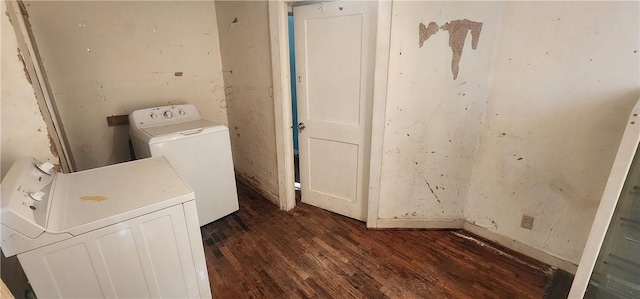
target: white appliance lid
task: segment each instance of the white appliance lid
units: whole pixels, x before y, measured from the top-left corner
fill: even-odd
[[[197,120],[185,122],[172,124],[143,128],[142,130],[153,137],[154,137],[172,134],[180,134],[184,136],[194,135],[200,133],[204,130],[208,132],[215,132],[220,131],[227,130],[226,126],[204,120]]]
[[[129,162],[68,174],[59,174],[56,179],[51,208],[46,230],[52,233],[61,233],[66,232],[77,235],[156,211],[194,199],[194,193],[164,157],[156,157]]]

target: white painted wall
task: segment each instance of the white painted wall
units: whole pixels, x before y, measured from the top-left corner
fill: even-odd
[[[414,2],[394,1],[393,6],[389,76],[378,219],[419,220],[445,220],[464,219],[496,235],[577,264],[583,248],[631,106],[640,96],[638,10],[638,2],[602,2],[586,3],[530,2],[480,3]],[[477,50],[470,49],[471,35],[467,36],[458,78],[453,81],[450,67],[451,52],[446,31],[438,31],[419,48],[419,23],[436,22],[439,26],[454,19],[467,19],[484,23]],[[520,228],[520,219],[523,213],[535,216],[534,227],[531,231]]]
[[[1,17],[0,54],[1,58],[0,67],[0,92],[1,106],[0,110],[1,136],[0,148],[1,158],[0,164],[1,168],[1,177],[3,177],[18,157],[27,156],[32,156],[42,161],[48,161],[59,165],[59,158],[51,152],[50,141],[48,137],[47,128],[36,102],[33,88],[27,79],[23,70],[23,66],[18,57],[18,47],[15,34],[7,16],[3,12]],[[6,11],[6,3],[2,0],[0,11]]]
[[[378,219],[462,219],[464,206],[481,127],[481,123],[489,93],[490,71],[495,51],[496,40],[500,27],[502,3],[395,1],[393,5],[387,102],[379,209]],[[476,51],[471,48],[472,35],[468,32],[460,62],[458,77],[454,81],[451,69],[452,50],[449,46],[449,32],[440,30],[425,41],[423,47],[419,47],[419,23],[426,25],[435,21],[439,26],[456,19],[466,19],[483,23]]]
[[[599,203],[630,109],[640,96],[639,23],[639,2],[506,2],[493,72],[494,86],[490,97],[477,158],[475,163],[464,214],[468,221],[494,232],[571,262],[578,263]],[[520,220],[523,213],[535,216],[532,231],[520,228]]]
[[[227,110],[236,172],[247,180],[252,185],[265,193],[270,200],[277,200],[278,188],[278,178],[276,154],[275,124],[270,44],[269,37],[268,1],[216,1],[216,7],[224,74],[225,90],[228,105]]]
[[[78,170],[121,162],[129,159],[128,126],[107,127],[106,116],[127,114],[136,109],[170,104],[191,103],[197,106],[205,119],[227,125],[226,107],[215,9],[213,1],[111,1],[25,1],[34,34],[60,114]]]

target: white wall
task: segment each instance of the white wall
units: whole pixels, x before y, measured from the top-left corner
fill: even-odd
[[[501,3],[395,1],[393,5],[387,102],[380,198],[378,219],[462,219],[467,191],[489,90],[489,75],[494,55],[497,36],[500,27]],[[468,32],[461,57],[457,79],[454,80],[451,68],[452,50],[449,45],[449,32],[441,30],[431,36],[419,48],[419,23],[427,26],[431,21],[441,26],[448,22],[464,19],[483,23],[477,47],[474,51],[471,46],[472,35]]]
[[[34,91],[23,70],[23,65],[18,58],[17,43],[15,34],[7,16],[3,13],[1,17],[1,39],[0,86],[1,112],[0,116],[1,128],[1,140],[0,144],[1,160],[1,176],[3,178],[17,157],[32,156],[42,161],[48,161],[59,165],[57,154],[52,153],[52,144],[49,139],[46,125],[36,102]],[[6,3],[2,0],[0,11],[6,11]]]
[[[639,2],[509,2],[505,4],[496,57],[496,63],[492,73],[495,81],[487,109],[486,118],[464,214],[467,220],[491,231],[574,263],[578,263],[599,203],[630,109],[640,96],[639,53]],[[520,221],[523,213],[535,216],[533,230],[520,229]]]
[[[78,170],[121,162],[129,159],[128,126],[107,127],[106,116],[127,114],[136,109],[171,104],[192,103],[199,108],[205,119],[227,125],[226,107],[215,9],[213,1],[196,2],[192,1],[116,1],[112,2],[84,1],[25,1],[34,34],[60,114]]]
[[[418,221],[463,219],[496,235],[577,264],[588,235],[630,108],[640,96],[638,2],[578,2],[574,3],[542,2],[423,2],[395,1],[393,5],[389,75],[378,219]],[[471,33],[467,35],[457,80],[452,77],[448,32],[439,30],[419,47],[419,23],[436,22],[438,26],[455,19],[466,19],[483,23],[477,50],[471,50]],[[533,231],[520,228],[521,214],[535,216]]]
[[[271,61],[269,36],[268,1],[216,1],[216,7],[223,65],[229,124],[236,172],[254,187],[262,191],[271,200],[277,200],[278,188],[278,177],[276,155],[275,122]]]

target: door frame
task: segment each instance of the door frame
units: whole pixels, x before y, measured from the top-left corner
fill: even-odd
[[[289,8],[293,3],[298,4],[306,2],[291,0],[270,1],[268,5],[273,91],[276,138],[276,153],[278,172],[278,195],[280,208],[287,211],[293,209],[296,205],[294,185],[294,162],[293,144],[290,77],[289,69],[288,14]],[[372,106],[371,129],[370,168],[368,175],[368,187],[369,193],[367,201],[367,227],[376,227],[380,194],[380,186],[383,155],[383,147],[386,109],[392,10],[392,1],[383,0],[378,2],[378,12],[374,74],[373,101]],[[310,5],[318,1],[308,1]]]
[[[48,79],[42,63],[28,17],[21,0],[15,1],[6,1],[8,17],[13,24],[13,29],[15,33],[19,49],[22,56],[26,71],[31,79],[30,83],[32,84],[37,104],[40,110],[48,131],[50,139],[55,147],[61,168],[64,173],[74,172],[76,169],[75,164],[64,128],[60,119],[56,103],[50,88]]]

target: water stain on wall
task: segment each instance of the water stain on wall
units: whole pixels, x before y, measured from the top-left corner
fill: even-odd
[[[570,183],[563,177],[557,177],[548,182],[548,187],[563,198],[568,201],[572,201],[577,198],[576,192]]]
[[[439,27],[435,22],[430,22],[428,26],[426,26],[422,23],[419,24],[419,48],[423,47],[425,41],[439,30],[448,31],[449,33],[449,45],[452,51],[452,55],[451,68],[454,80],[457,79],[459,68],[459,64],[463,50],[465,41],[469,32],[471,32],[472,39],[471,42],[473,50],[477,49],[477,46],[482,28],[483,23],[473,21],[466,19],[461,20],[453,20]]]

